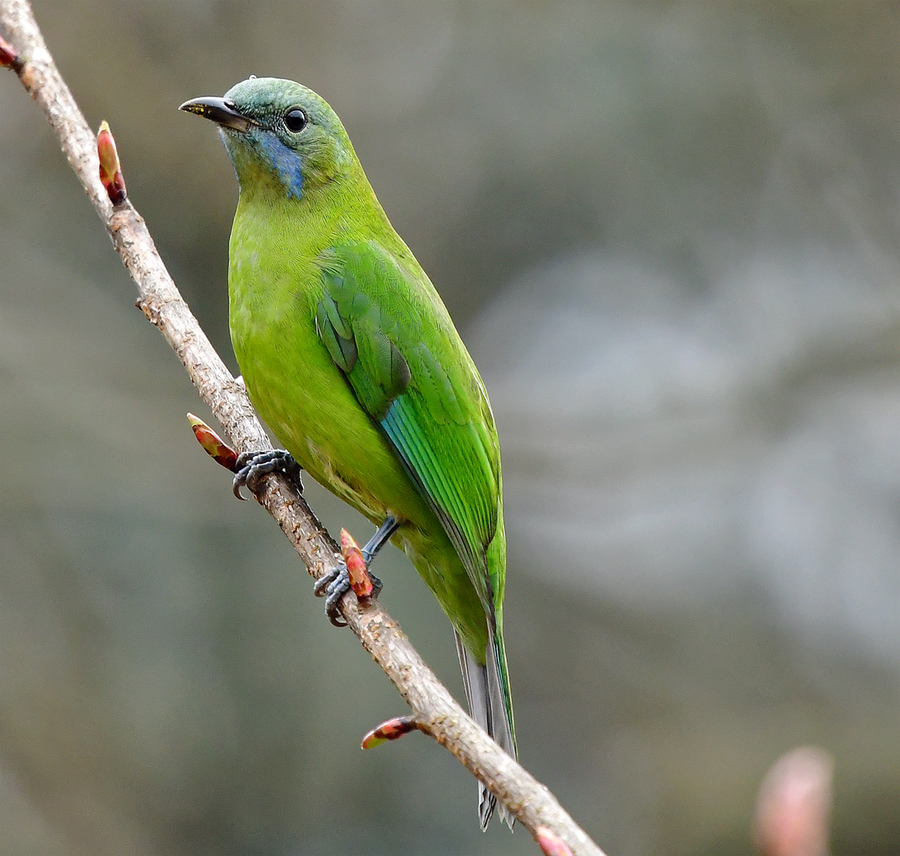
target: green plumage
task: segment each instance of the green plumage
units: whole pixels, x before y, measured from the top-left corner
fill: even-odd
[[[182,107],[218,122],[241,188],[230,244],[230,327],[235,354],[255,407],[283,445],[307,472],[378,525],[391,515],[401,524],[391,540],[406,552],[455,628],[467,695],[473,715],[511,755],[516,755],[513,718],[503,638],[502,608],[506,560],[499,445],[487,395],[477,371],[435,289],[382,210],[337,116],[320,96],[292,81],[252,78],[232,88],[223,99],[200,98]],[[485,827],[495,802],[482,788],[479,814]]]

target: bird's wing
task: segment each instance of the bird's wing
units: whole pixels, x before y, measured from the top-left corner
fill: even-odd
[[[315,313],[318,335],[345,376],[361,406],[384,432],[412,479],[438,517],[460,557],[489,615],[494,613],[494,590],[503,583],[491,579],[485,552],[497,530],[500,495],[499,447],[490,407],[477,371],[431,286],[413,282],[390,253],[372,241],[332,248],[322,259],[323,292]]]

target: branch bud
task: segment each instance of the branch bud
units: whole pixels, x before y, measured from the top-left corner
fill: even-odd
[[[572,851],[566,843],[557,835],[544,826],[539,826],[535,831],[535,839],[541,848],[542,852],[548,856],[573,856]]]
[[[406,734],[418,729],[418,722],[414,716],[403,716],[394,718],[385,722],[365,735],[361,745],[361,749],[370,749],[378,747],[386,742],[398,739]]]
[[[17,51],[13,46],[0,36],[0,66],[11,68],[18,72],[22,69],[23,61]]]
[[[114,138],[107,122],[102,121],[97,137],[97,145],[99,161],[99,174],[101,182],[106,190],[110,200],[114,205],[125,201],[127,194],[124,180]]]
[[[203,420],[191,413],[187,413],[187,417],[196,438],[205,451],[218,463],[230,471],[234,472],[238,455]]]
[[[347,530],[342,528],[341,533],[341,544],[342,554],[348,571],[351,587],[358,600],[365,606],[374,593],[374,586],[367,569],[365,560],[359,547]]]

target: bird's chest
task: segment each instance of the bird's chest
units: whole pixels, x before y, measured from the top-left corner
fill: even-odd
[[[316,393],[335,370],[317,336],[314,317],[317,277],[298,264],[280,264],[278,256],[245,242],[232,249],[229,276],[229,325],[234,352],[254,405],[278,437],[293,453],[297,452],[294,434],[309,434],[306,414],[313,412]]]
[[[308,361],[317,345],[314,321],[316,303],[322,290],[320,273],[315,264],[313,252],[305,252],[299,242],[289,240],[294,229],[286,228],[282,218],[261,215],[259,206],[240,206],[234,222],[229,249],[229,320],[232,343],[242,372],[249,387],[259,377],[283,369],[299,360]]]
[[[229,276],[230,331],[235,355],[254,406],[279,441],[310,474],[374,520],[384,515],[384,504],[366,491],[364,475],[356,470],[366,462],[381,461],[384,468],[395,469],[398,465],[358,403],[317,333],[314,309],[322,294],[321,277],[317,270],[305,271],[302,264],[280,265],[277,260],[267,260],[258,249],[232,252]]]

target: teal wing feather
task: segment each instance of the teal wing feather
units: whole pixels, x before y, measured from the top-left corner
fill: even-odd
[[[431,286],[407,281],[410,275],[393,256],[373,241],[332,248],[322,260],[323,292],[315,313],[318,334],[347,380],[361,406],[384,432],[413,480],[437,516],[460,557],[488,615],[493,617],[496,591],[503,581],[491,579],[486,551],[497,530],[500,495],[499,449],[491,411],[478,374]]]

